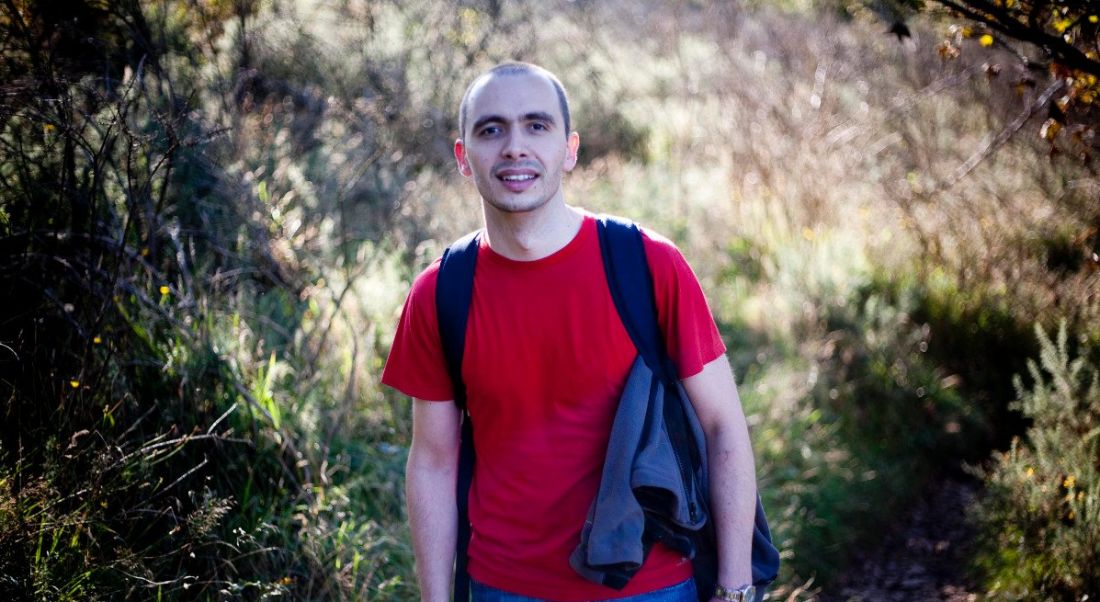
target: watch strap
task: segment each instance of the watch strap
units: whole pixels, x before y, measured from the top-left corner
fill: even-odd
[[[750,584],[745,585],[735,589],[729,589],[718,583],[714,595],[717,599],[729,602],[753,602],[755,592],[755,588]]]

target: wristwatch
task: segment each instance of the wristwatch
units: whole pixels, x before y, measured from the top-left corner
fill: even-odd
[[[715,598],[729,602],[754,602],[756,592],[755,587],[751,584],[747,584],[735,589],[729,589],[719,584],[716,588],[714,595]]]

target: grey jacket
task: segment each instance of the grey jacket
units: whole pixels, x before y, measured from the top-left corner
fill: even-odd
[[[696,447],[698,466],[693,470],[690,459],[677,457],[686,453],[685,445],[677,455],[666,428],[665,403],[676,403],[676,392],[668,391],[639,355],[632,366],[614,419],[598,493],[589,510],[579,544],[570,557],[570,565],[585,579],[618,589],[642,566],[650,544],[643,541],[643,533],[649,530],[648,540],[657,539],[691,558],[694,554],[691,541],[683,531],[702,529],[707,519],[706,449],[702,429],[689,402],[684,404],[684,418],[695,440],[685,443]],[[682,400],[689,400],[678,380],[675,385]]]

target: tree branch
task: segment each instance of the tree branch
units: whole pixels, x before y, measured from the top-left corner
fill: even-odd
[[[1066,66],[1100,76],[1100,61],[1089,58],[1080,50],[1060,37],[1046,33],[1035,20],[1034,12],[1029,18],[1030,26],[1020,22],[1003,9],[983,0],[933,0],[939,4],[957,12],[966,17],[984,24],[1006,35],[1025,42],[1033,44],[1045,50],[1055,59]]]

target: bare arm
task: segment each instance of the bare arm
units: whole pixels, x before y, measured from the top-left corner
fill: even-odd
[[[711,506],[716,528],[718,553],[718,583],[728,588],[735,588],[752,582],[751,563],[751,548],[756,499],[755,471],[753,455],[746,421],[728,360],[724,354],[706,365],[700,373],[683,380],[683,384],[690,398],[705,433],[708,454]]]
[[[444,602],[449,600],[456,542],[457,514],[455,499],[459,436],[460,414],[453,402],[432,402],[413,399],[413,436],[406,469],[406,494],[413,547],[417,565],[417,575],[422,601],[427,602]]]

